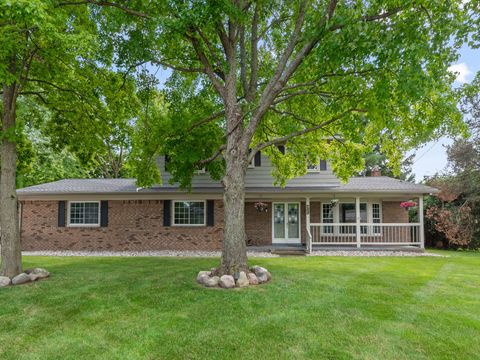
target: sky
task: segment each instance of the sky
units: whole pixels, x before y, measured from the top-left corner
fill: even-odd
[[[453,140],[445,137],[436,141],[428,143],[418,149],[408,154],[415,154],[415,158],[413,166],[413,171],[417,181],[422,181],[425,176],[430,176],[445,169],[447,165],[446,145],[452,144]],[[450,67],[450,70],[458,74],[454,85],[457,86],[470,82],[474,77],[476,72],[480,71],[480,49],[471,49],[464,45],[460,52],[460,57],[457,62]]]

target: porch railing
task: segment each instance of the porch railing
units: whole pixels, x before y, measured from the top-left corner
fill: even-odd
[[[361,223],[359,227],[360,229],[360,236],[358,240],[357,235],[357,224],[353,223],[311,223],[310,227],[311,245],[355,245],[359,246],[366,245],[421,245],[420,231],[421,227],[421,223]]]

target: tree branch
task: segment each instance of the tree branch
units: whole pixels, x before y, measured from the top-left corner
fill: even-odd
[[[223,145],[219,147],[219,148],[213,155],[206,159],[200,161],[196,164],[200,166],[209,163],[214,160],[219,156],[220,156],[222,152],[226,149],[226,145]]]
[[[212,114],[207,117],[195,122],[195,123],[191,125],[187,132],[189,132],[198,127],[216,119],[224,115],[225,115],[225,110],[223,110]]]
[[[363,109],[352,108],[318,125],[307,128],[294,132],[282,137],[273,139],[269,141],[258,144],[257,145],[252,152],[253,153],[257,152],[265,148],[273,145],[280,144],[287,142],[291,139],[305,134],[319,130],[331,124],[340,119],[347,114],[353,112],[367,112]]]
[[[205,72],[214,86],[216,90],[224,100],[226,95],[225,87],[219,80],[216,76],[211,65],[201,47],[199,43],[197,38],[191,35],[186,34],[187,39],[190,41],[196,53],[199,60],[205,67]]]

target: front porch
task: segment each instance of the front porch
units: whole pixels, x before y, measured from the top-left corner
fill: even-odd
[[[349,249],[394,250],[424,249],[423,195],[418,197],[418,215],[417,222],[408,222],[408,215],[407,222],[383,222],[383,206],[374,202],[362,202],[362,197],[355,196],[355,205],[353,209],[344,207],[339,211],[334,208],[345,204],[336,199],[330,200],[330,204],[322,203],[320,222],[311,222],[311,199],[307,198],[305,203],[306,213],[306,251],[310,252],[317,248]]]
[[[423,251],[424,245],[423,214],[423,195],[405,194],[369,194],[360,196],[352,194],[331,194],[313,195],[301,198],[297,197],[270,199],[262,199],[261,203],[268,209],[262,212],[255,210],[259,202],[246,201],[246,224],[249,250],[284,252],[323,250],[362,250]],[[418,218],[411,223],[407,211],[399,205],[406,200],[414,200],[418,207]]]

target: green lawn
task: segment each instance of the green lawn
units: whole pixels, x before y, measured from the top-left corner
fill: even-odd
[[[480,254],[445,252],[446,258],[323,258],[319,257],[252,259],[251,263],[267,267],[274,276],[272,284],[231,291],[207,289],[197,286],[194,280],[198,270],[207,269],[217,264],[218,259],[164,258],[79,258],[25,257],[25,267],[43,266],[54,274],[48,280],[28,285],[0,289],[0,359],[77,359],[81,358],[130,359],[142,358],[153,359],[189,358],[208,359],[314,358],[397,359],[464,359],[480,357]]]

